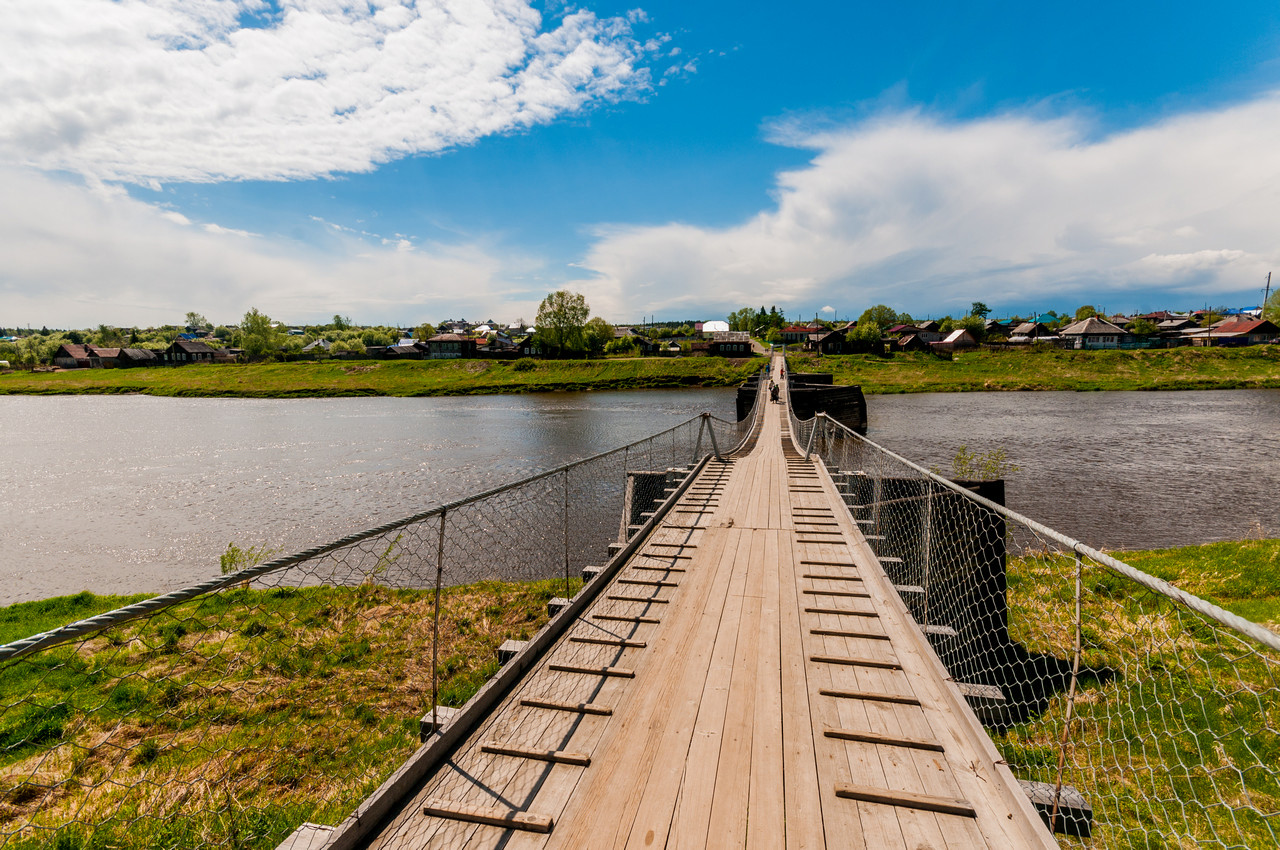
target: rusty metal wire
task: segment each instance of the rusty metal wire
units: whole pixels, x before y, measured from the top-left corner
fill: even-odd
[[[790,420],[796,448],[822,460],[840,488],[849,509],[905,603],[1019,780],[1037,785],[1038,807],[1069,847],[1280,847],[1280,636],[1002,506],[1002,483],[953,482],[915,465],[820,414],[809,421]]]
[[[550,600],[575,594],[585,566],[606,562],[610,544],[627,539],[625,512],[638,500],[638,484],[690,466],[707,454],[730,451],[747,436],[757,413],[736,424],[703,414],[652,437],[293,555],[277,558],[197,585],[0,646],[0,846],[274,847],[304,821],[336,824],[418,747],[423,717],[437,704],[460,707],[498,667],[496,650],[505,639],[527,639],[546,622]]]

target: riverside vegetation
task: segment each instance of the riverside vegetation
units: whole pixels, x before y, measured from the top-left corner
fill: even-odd
[[[699,358],[615,358],[591,360],[426,360],[422,361],[328,360],[315,362],[191,365],[175,368],[125,369],[83,369],[58,372],[14,372],[0,375],[0,394],[142,394],[184,397],[235,397],[256,398],[394,396],[408,397],[557,391],[736,386],[760,368],[761,359]]]
[[[0,693],[33,696],[0,714],[0,830],[33,817],[40,825],[107,822],[93,831],[73,825],[58,833],[31,833],[15,843],[19,847],[163,847],[214,844],[251,848],[273,848],[302,820],[336,824],[417,746],[417,719],[430,707],[432,593],[367,586],[235,590],[202,598],[0,669]],[[1066,779],[1104,807],[1108,796],[1138,795],[1127,783],[1154,781],[1175,798],[1213,800],[1213,773],[1199,768],[1205,751],[1232,758],[1239,727],[1263,724],[1266,716],[1234,714],[1220,681],[1255,680],[1259,694],[1275,687],[1254,659],[1229,656],[1204,633],[1181,634],[1153,648],[1141,636],[1170,625],[1170,605],[1130,595],[1131,586],[1099,568],[1084,577],[1094,617],[1085,634],[1085,664],[1094,668],[1144,664],[1145,675],[1122,675],[1105,682],[1085,676],[1076,706],[1076,745],[1067,762]],[[441,704],[460,706],[496,671],[496,648],[507,638],[526,639],[545,623],[547,599],[576,592],[578,582],[554,581],[462,585],[444,591],[440,628]],[[1280,540],[1252,540],[1119,554],[1130,563],[1233,610],[1275,624],[1280,618]],[[1057,599],[1054,613],[1070,609],[1070,576],[1048,557],[1012,559],[1008,576],[1011,622],[1033,621],[1047,650],[1071,645],[1069,618],[1046,614],[1045,589]],[[0,607],[0,644],[145,598],[78,595]],[[1043,779],[1056,766],[1063,700],[1059,695],[1042,718],[996,733],[996,743],[1020,775]],[[1149,736],[1143,729],[1165,729],[1167,708],[1186,704],[1193,692],[1216,726],[1194,735]],[[1099,774],[1091,765],[1111,758],[1096,747],[1124,747],[1152,769],[1126,775]],[[1215,817],[1233,820],[1250,835],[1265,836],[1266,826],[1227,810],[1219,814],[1191,814],[1196,832],[1213,833]],[[1263,729],[1239,758],[1280,764],[1280,741]],[[1264,812],[1280,806],[1280,789],[1265,785],[1253,802]],[[1152,840],[1165,824],[1153,820],[1123,825],[1148,828]],[[1123,712],[1125,740],[1107,722]],[[1036,635],[1014,635],[1036,650]],[[48,745],[70,743],[45,756]]]
[[[869,354],[827,356],[791,355],[788,366],[796,372],[831,372],[837,384],[859,384],[865,393],[1058,390],[1167,390],[1280,388],[1280,345],[1239,348],[1183,348],[1148,350],[1069,350],[1024,348],[988,349],[958,352],[949,361],[928,353],[906,353],[884,358]]]
[[[42,828],[9,839],[15,847],[274,847],[304,820],[336,824],[418,746],[418,719],[431,708],[433,591],[397,590],[368,584],[357,587],[242,589],[210,595],[77,642],[38,653],[0,667],[0,834],[29,821]],[[487,582],[449,588],[443,592],[440,622],[440,704],[460,707],[498,668],[496,649],[506,639],[529,639],[546,621],[549,598],[576,592],[581,582],[557,580],[513,583]],[[0,644],[146,598],[85,594],[0,607]]]
[[[312,362],[199,365],[153,369],[85,369],[56,372],[12,372],[0,375],[0,394],[147,394],[160,396],[269,398],[365,396],[437,396],[558,391],[735,386],[760,368],[761,358],[651,357],[584,360],[430,360],[426,361],[326,360]],[[1152,390],[1280,388],[1280,345],[1239,348],[1185,348],[1137,351],[1088,351],[1019,349],[966,351],[946,360],[928,353],[908,353],[887,357],[864,354],[827,356],[792,354],[789,367],[798,372],[830,372],[838,384],[860,384],[865,393],[1058,390]]]

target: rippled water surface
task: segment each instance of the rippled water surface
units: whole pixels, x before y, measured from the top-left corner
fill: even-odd
[[[679,390],[428,399],[202,400],[132,397],[0,397],[0,604],[89,589],[99,592],[157,592],[188,585],[218,572],[217,558],[229,542],[292,552],[657,432],[704,410],[732,419],[733,390]],[[1258,532],[1280,536],[1280,391],[958,394],[869,397],[871,438],[922,463],[947,471],[957,447],[1004,448],[1021,470],[1008,481],[1009,505],[1094,545],[1142,547],[1234,539]]]

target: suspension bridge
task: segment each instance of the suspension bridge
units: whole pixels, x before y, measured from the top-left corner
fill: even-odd
[[[771,374],[785,390],[774,405],[761,378],[749,413],[735,424],[705,414],[651,438],[304,551],[0,647],[0,847],[122,841],[137,846],[251,846],[297,850],[441,847],[830,847],[1276,846],[1280,838],[1280,637],[1004,507],[991,491],[946,480],[874,444],[824,414],[797,419],[776,359]],[[441,683],[457,659],[440,658],[455,594],[521,592],[485,589],[497,578],[516,588],[553,578],[567,590],[533,637],[500,647],[501,668],[461,707],[446,707]],[[313,671],[320,657],[393,713],[426,698],[419,747],[405,751],[402,722],[336,696]],[[299,775],[296,755],[321,752],[328,771]],[[510,555],[477,561],[478,550]]]

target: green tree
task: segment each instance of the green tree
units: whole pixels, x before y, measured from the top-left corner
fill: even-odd
[[[869,320],[860,320],[856,326],[846,334],[846,340],[854,343],[873,344],[881,341],[883,333],[883,329],[877,322]]]
[[[1082,321],[1089,318],[1096,317],[1098,313],[1097,309],[1092,305],[1083,305],[1075,311],[1074,317],[1076,322]]]
[[[970,315],[979,317],[985,320],[992,310],[983,301],[976,301],[971,304],[970,311]]]
[[[1140,336],[1148,336],[1156,334],[1159,330],[1155,322],[1145,318],[1138,318],[1129,324],[1129,330],[1134,334]]]
[[[436,335],[436,330],[434,326],[429,323],[423,323],[416,328],[415,333],[415,338],[421,341],[425,341]]]
[[[270,317],[253,308],[244,315],[237,339],[238,344],[248,359],[262,359],[276,356],[280,349],[284,335],[274,324]]]
[[[116,328],[101,323],[96,330],[96,344],[106,347],[120,347],[124,341],[122,334]]]
[[[757,326],[756,321],[757,315],[756,311],[749,307],[745,307],[731,313],[727,317],[727,321],[732,331],[741,331],[750,332],[755,330]]]
[[[353,325],[352,320],[348,317],[344,317],[338,314],[334,314],[332,322],[332,327],[337,331],[344,331],[350,329]]]
[[[896,311],[884,304],[878,304],[864,311],[857,321],[859,327],[868,322],[873,323],[881,329],[887,328],[897,323],[898,315]]]
[[[1273,292],[1264,304],[1262,318],[1272,321],[1274,323],[1280,323],[1280,287],[1274,292]]]
[[[202,314],[193,311],[187,313],[185,319],[185,327],[195,330],[211,330],[213,326]]]
[[[985,341],[987,335],[985,321],[982,316],[975,314],[971,314],[954,322],[954,328],[962,328],[968,331],[975,341],[980,343]]]
[[[535,321],[542,342],[559,356],[570,350],[580,350],[584,343],[583,333],[590,312],[584,295],[566,290],[558,290],[547,295],[541,303]]]
[[[586,347],[591,354],[597,355],[603,352],[608,344],[612,342],[615,336],[614,327],[601,317],[593,317],[586,324],[584,332]]]

